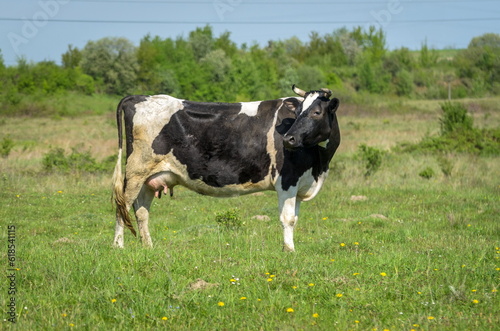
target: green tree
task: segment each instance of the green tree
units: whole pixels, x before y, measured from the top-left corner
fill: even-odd
[[[486,34],[472,39],[467,49],[460,52],[456,57],[454,63],[458,72],[458,76],[462,78],[466,83],[471,91],[475,94],[482,95],[487,90],[494,91],[500,84],[500,35],[496,34]]]
[[[75,68],[79,66],[82,59],[82,55],[81,51],[77,48],[76,48],[71,45],[69,45],[67,50],[62,56],[62,66],[67,69],[74,68]]]
[[[420,65],[425,68],[427,68],[436,64],[438,59],[438,55],[436,51],[433,49],[429,49],[428,45],[427,47],[427,42],[426,42],[422,44],[420,52]]]
[[[121,94],[132,93],[136,84],[138,66],[135,46],[128,40],[124,38],[104,38],[97,41],[89,41],[82,51],[82,55],[81,66],[84,73],[89,75],[102,84],[104,92],[112,94]]]
[[[209,25],[204,26],[206,27],[201,28],[197,28],[193,31],[190,32],[189,37],[189,43],[194,55],[196,60],[198,61],[204,57],[213,49],[214,45],[214,41],[212,29]]]

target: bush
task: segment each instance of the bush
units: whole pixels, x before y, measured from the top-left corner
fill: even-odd
[[[430,178],[434,177],[434,171],[431,167],[427,167],[419,173],[419,176],[426,179],[430,179]]]
[[[78,172],[84,172],[93,173],[107,171],[113,169],[113,165],[116,160],[114,156],[108,158],[101,162],[96,161],[91,155],[89,151],[82,151],[77,150],[81,147],[72,148],[72,153],[66,156],[64,149],[60,148],[51,149],[47,154],[45,154],[42,161],[44,170],[50,172],[54,172],[56,171],[65,173]]]
[[[459,103],[445,102],[447,103],[442,104],[441,108],[443,112],[443,116],[440,118],[441,130],[441,134],[444,135],[448,134],[457,130],[469,131],[473,130],[473,119],[468,113],[466,108],[463,104]]]
[[[466,153],[489,156],[500,155],[500,128],[494,129],[478,129],[473,127],[473,118],[467,113],[467,109],[462,104],[447,102],[442,105],[443,115],[440,119],[441,128],[441,132],[440,136],[434,137],[426,137],[420,142],[416,144],[404,144],[400,145],[402,152],[451,153],[455,152]],[[443,161],[441,167],[445,175],[451,174],[452,166]]]
[[[224,226],[227,229],[238,229],[242,227],[243,223],[238,213],[237,209],[232,209],[227,211],[219,213],[216,214],[215,219],[216,223],[220,226]]]
[[[13,140],[8,137],[4,137],[1,142],[0,147],[0,155],[5,158],[8,157],[11,151],[14,146],[14,144]]]
[[[377,171],[380,167],[382,162],[383,151],[373,147],[370,147],[362,143],[359,147],[359,154],[362,161],[364,162],[366,170],[365,175],[367,177],[371,175]]]

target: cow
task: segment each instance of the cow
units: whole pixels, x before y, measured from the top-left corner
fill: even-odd
[[[230,197],[267,190],[275,190],[278,196],[279,216],[283,229],[283,251],[294,251],[293,232],[298,220],[300,203],[311,199],[319,192],[329,171],[329,164],[340,143],[340,134],[336,113],[339,103],[338,98],[331,98],[332,91],[324,88],[307,92],[293,85],[292,90],[300,97],[288,97],[265,101],[234,103],[214,103],[189,101],[166,95],[134,95],[123,98],[117,108],[118,144],[118,157],[113,176],[113,194],[116,207],[116,220],[114,246],[124,247],[124,225],[136,236],[129,213],[130,207],[134,209],[140,237],[144,246],[153,247],[148,227],[150,206],[153,199],[168,191],[172,194],[174,186],[181,185],[200,194],[218,197]],[[125,178],[122,173],[122,116],[125,124],[126,157]]]

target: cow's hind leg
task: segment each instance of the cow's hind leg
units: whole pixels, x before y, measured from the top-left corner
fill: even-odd
[[[149,212],[152,201],[155,197],[155,193],[152,189],[145,185],[143,185],[139,194],[133,205],[134,208],[140,235],[143,245],[147,247],[153,247],[148,225],[149,219]]]
[[[115,234],[113,243],[115,247],[122,248],[124,247],[124,228],[126,227],[123,212],[131,226],[131,220],[128,212],[132,206],[139,195],[144,184],[144,180],[140,178],[136,179],[128,180],[125,188],[123,193],[120,198],[120,204],[122,207],[117,207],[116,217]],[[135,234],[135,230],[133,233]]]
[[[122,218],[117,211],[116,216],[115,235],[113,244],[115,247],[122,248],[124,247],[124,223]]]

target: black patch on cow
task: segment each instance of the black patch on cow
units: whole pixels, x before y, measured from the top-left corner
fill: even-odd
[[[133,119],[136,113],[136,105],[147,100],[147,96],[135,95],[126,97],[121,101],[120,105],[124,114],[125,129],[126,149],[126,154],[127,158],[132,154],[133,150],[133,143],[134,139],[133,132]]]
[[[233,184],[241,184],[249,182],[256,183],[263,180],[269,172],[271,160],[267,150],[267,133],[272,126],[276,109],[281,105],[281,100],[271,100],[260,103],[256,117],[243,114],[239,114],[242,105],[238,103],[204,103],[183,101],[184,108],[176,112],[154,140],[151,147],[156,154],[165,155],[172,151],[174,156],[182,163],[186,165],[189,176],[193,180],[198,179],[213,187],[221,187]]]

